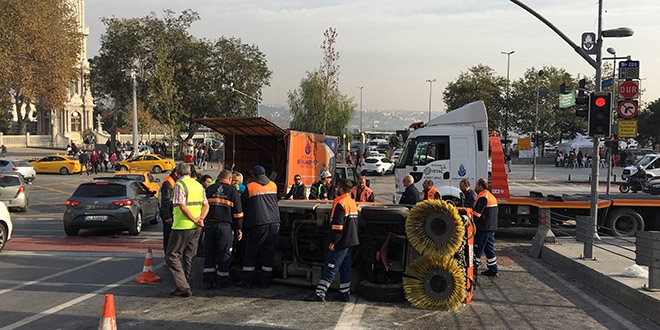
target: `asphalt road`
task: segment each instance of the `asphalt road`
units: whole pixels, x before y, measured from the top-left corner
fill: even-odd
[[[643,318],[583,284],[575,281],[539,260],[527,256],[533,231],[523,229],[498,232],[496,244],[501,276],[495,279],[479,277],[473,301],[454,313],[419,309],[410,306],[407,302],[381,303],[368,301],[355,293],[349,303],[333,302],[317,303],[303,302],[302,298],[312,292],[312,288],[276,284],[265,290],[233,287],[217,291],[205,291],[201,286],[202,259],[194,259],[194,296],[190,298],[172,298],[167,293],[174,288],[169,272],[163,265],[160,249],[160,226],[146,226],[139,236],[106,231],[83,231],[80,237],[66,237],[62,228],[61,217],[66,199],[80,182],[90,179],[85,176],[40,175],[29,189],[30,205],[26,213],[12,213],[15,227],[14,238],[0,255],[0,329],[89,329],[97,326],[105,293],[114,293],[118,329],[429,329],[445,328],[534,329],[579,328],[588,329],[657,329],[658,325]],[[137,284],[132,278],[140,276],[147,246],[154,248],[156,273],[164,280],[155,284]],[[393,188],[393,176],[370,177],[378,198],[388,202]],[[565,183],[546,183],[542,185],[550,189],[554,185],[564,188]],[[579,183],[574,189],[585,189]],[[518,184],[522,190],[527,184]]]

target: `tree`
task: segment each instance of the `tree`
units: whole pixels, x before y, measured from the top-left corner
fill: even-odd
[[[449,82],[443,93],[443,100],[449,112],[450,111],[472,102],[480,100],[484,101],[488,115],[488,123],[490,128],[499,132],[503,132],[505,128],[506,110],[506,79],[500,76],[496,76],[493,69],[480,63],[479,65],[469,68],[467,72],[462,72],[455,81]]]
[[[25,133],[31,107],[37,105],[53,110],[61,109],[68,100],[67,85],[76,78],[75,66],[81,66],[80,53],[83,35],[79,32],[74,9],[66,0],[21,1],[17,0],[0,0],[0,34],[2,38],[0,46],[0,84],[3,92],[10,95],[16,108],[19,135]]]
[[[637,141],[639,145],[653,144],[652,145],[660,144],[660,131],[658,131],[657,124],[660,120],[660,99],[657,99],[652,102],[642,111],[641,110],[638,116],[638,134]]]
[[[334,48],[337,36],[336,29],[330,28],[324,32],[325,39],[321,46],[324,56],[320,66],[315,72],[307,72],[307,76],[301,80],[300,86],[297,90],[288,92],[288,102],[293,116],[292,129],[314,133],[329,134],[339,136],[350,121],[357,106],[353,100],[339,91],[339,66],[335,63],[339,60],[339,55]]]

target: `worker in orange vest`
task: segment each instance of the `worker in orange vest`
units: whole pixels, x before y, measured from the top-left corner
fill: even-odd
[[[433,187],[434,183],[431,179],[426,179],[423,183],[422,200],[434,200],[432,199],[441,200],[442,196],[437,189]]]

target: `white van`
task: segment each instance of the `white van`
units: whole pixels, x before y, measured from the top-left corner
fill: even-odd
[[[647,154],[639,160],[634,164],[630,166],[625,167],[622,173],[621,178],[627,180],[629,177],[637,172],[637,166],[641,164],[646,172],[647,178],[656,178],[660,177],[660,154]]]

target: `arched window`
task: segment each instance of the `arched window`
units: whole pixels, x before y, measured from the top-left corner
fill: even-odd
[[[81,132],[82,130],[81,120],[81,116],[79,112],[75,111],[71,114],[71,131],[74,132]]]

